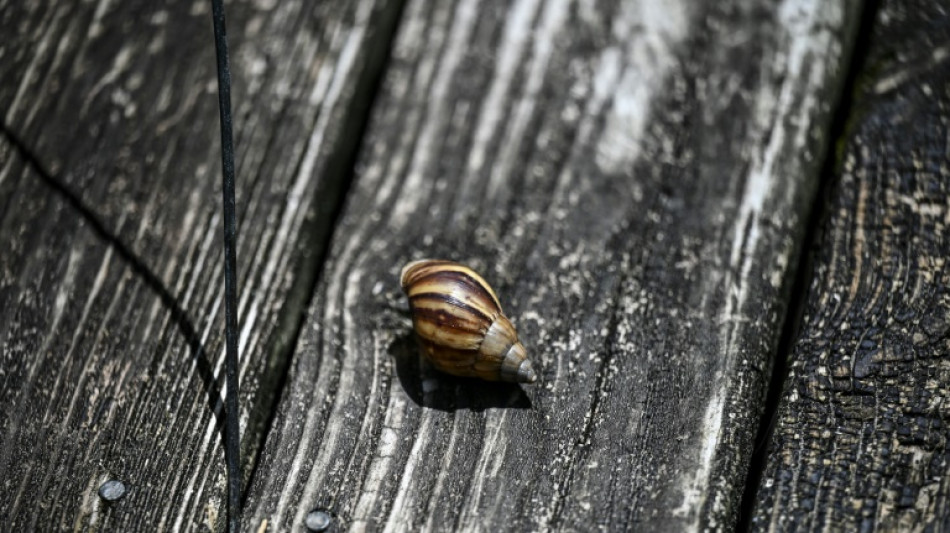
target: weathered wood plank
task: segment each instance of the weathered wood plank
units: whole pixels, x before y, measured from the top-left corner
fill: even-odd
[[[679,531],[733,526],[767,378],[784,313],[788,282],[821,161],[829,112],[835,101],[858,3],[825,1],[743,2],[651,1],[580,3],[521,1],[506,3],[410,1],[358,166],[358,177],[294,357],[288,385],[248,500],[248,527],[279,531],[300,527],[311,508],[331,512],[340,528],[358,530],[612,530]],[[483,273],[496,288],[542,374],[538,386],[502,386],[440,376],[418,359],[397,278],[404,262],[426,256],[464,260]]]
[[[814,261],[814,271],[801,328],[791,354],[790,367],[754,515],[754,529],[780,531],[938,531],[950,528],[950,425],[950,386],[950,271],[946,262],[950,254],[950,148],[950,12],[945,4],[915,0],[883,0],[875,19],[866,66],[861,74],[838,162],[838,172]]]
[[[4,131],[0,138],[0,367],[0,514],[4,530],[55,530],[97,528],[122,531],[199,530],[223,528],[224,463],[214,409],[220,411],[219,377],[222,365],[220,180],[214,56],[209,2],[30,2],[0,1],[0,101]],[[355,151],[363,117],[382,69],[399,9],[398,3],[367,0],[347,3],[298,1],[229,3],[238,160],[239,255],[242,421],[249,475],[305,305]],[[95,495],[100,483],[113,476],[128,485],[128,496],[108,506]]]

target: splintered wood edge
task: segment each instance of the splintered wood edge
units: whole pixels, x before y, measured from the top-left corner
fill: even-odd
[[[817,248],[804,316],[789,357],[789,368],[752,517],[753,531],[838,530],[924,531],[946,527],[950,497],[946,476],[950,462],[947,454],[946,363],[950,325],[950,277],[947,270],[950,181],[945,155],[950,103],[947,92],[950,16],[939,5],[913,0],[882,1],[870,32],[863,72],[858,73],[856,92],[849,114]]]

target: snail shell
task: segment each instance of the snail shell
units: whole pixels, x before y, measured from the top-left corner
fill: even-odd
[[[438,260],[422,260],[409,263],[401,271],[401,285],[409,299],[414,328],[426,358],[440,371],[459,376],[478,377],[486,380],[528,383],[536,382],[536,375],[512,324],[504,315],[496,294],[483,278],[468,267],[454,262]]]

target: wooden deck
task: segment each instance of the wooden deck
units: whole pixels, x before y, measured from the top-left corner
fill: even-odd
[[[306,531],[308,513],[327,512],[331,531],[787,531],[950,531],[950,7],[923,0],[552,1],[235,0],[227,3],[237,150],[244,522],[246,531]],[[223,295],[217,103],[209,2],[0,1],[0,520],[4,530],[219,531],[224,529],[225,468],[222,447]],[[536,385],[500,385],[444,376],[419,359],[397,273],[405,262],[427,256],[459,260],[479,270],[494,285],[541,375]],[[122,481],[127,492],[115,501],[98,493],[109,480]]]

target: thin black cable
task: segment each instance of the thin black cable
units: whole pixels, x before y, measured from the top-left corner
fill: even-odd
[[[236,239],[235,189],[234,157],[230,95],[230,76],[224,12],[222,0],[212,0],[212,10],[217,62],[219,105],[220,113],[224,219],[226,350],[226,412],[225,457],[227,465],[228,497],[228,530],[232,533],[238,533],[240,529],[241,478],[240,473],[240,442],[238,402],[238,355],[237,332]]]

